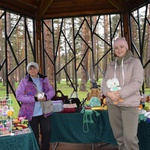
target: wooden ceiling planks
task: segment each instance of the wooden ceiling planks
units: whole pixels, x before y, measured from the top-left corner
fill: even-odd
[[[138,7],[140,7],[144,5],[149,2],[150,2],[150,0],[124,0],[127,1],[126,3],[128,10],[133,10],[137,8]]]
[[[107,0],[108,2],[121,12],[125,12],[127,9],[126,10],[127,5],[126,5],[125,1],[120,0],[118,1],[111,0]]]
[[[38,9],[37,16],[38,20],[40,18],[42,18],[42,17],[47,11],[51,4],[54,0],[41,0],[41,2]]]
[[[75,16],[79,16],[88,15],[107,14],[111,12],[118,12],[118,11],[114,6],[110,5],[110,3],[106,0],[99,0],[101,1],[95,0],[65,0],[65,2],[61,0],[54,0],[53,2],[47,11],[44,15],[43,18],[51,18],[64,17]]]
[[[36,16],[36,13],[38,9],[38,5],[32,4],[34,3],[31,3],[27,2],[32,0],[27,0],[29,1],[25,2],[22,0],[12,0],[14,1],[10,0],[0,0],[0,7],[5,9],[9,11],[10,11],[26,16],[33,18]]]
[[[0,0],[0,7],[4,8],[11,11],[36,19],[45,18],[43,19],[54,18],[64,17],[83,16],[92,15],[103,14],[108,14],[119,13],[123,12],[128,11],[144,4],[150,0],[114,0],[65,0]]]

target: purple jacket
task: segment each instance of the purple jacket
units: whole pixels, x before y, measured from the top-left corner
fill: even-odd
[[[30,120],[28,121],[32,120],[33,110],[34,112],[34,107],[36,100],[35,102],[35,97],[34,97],[37,92],[35,85],[32,80],[29,74],[24,78],[22,79],[16,91],[16,98],[20,103],[21,101],[21,107],[19,113],[19,117],[26,117],[26,119]],[[55,91],[52,86],[51,86],[47,77],[43,75],[39,74],[41,86],[42,86],[43,91],[45,94],[47,100],[51,100],[51,98],[55,95]],[[44,116],[46,117],[50,114],[46,114]]]

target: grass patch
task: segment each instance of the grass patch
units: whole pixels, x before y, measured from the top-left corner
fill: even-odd
[[[150,95],[150,88],[146,88],[145,90],[145,94]]]

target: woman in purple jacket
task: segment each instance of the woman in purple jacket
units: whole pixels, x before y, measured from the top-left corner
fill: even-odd
[[[140,103],[140,89],[143,83],[144,73],[143,68],[139,59],[133,57],[132,53],[128,49],[128,44],[124,37],[120,38],[119,38],[114,41],[114,46],[115,60],[110,63],[107,67],[107,68],[104,79],[103,78],[102,89],[103,93],[106,97],[108,106],[108,111],[110,123],[113,131],[113,133],[118,145],[118,150],[139,150],[137,134],[138,122],[139,113],[138,111],[138,107]],[[106,82],[110,79],[114,79],[113,78],[117,79],[119,82],[119,87],[122,89],[114,91],[110,90],[107,86],[108,82]]]
[[[19,117],[26,117],[26,119],[28,119],[30,125],[34,133],[36,138],[39,145],[40,147],[39,140],[39,134],[41,133],[42,136],[41,147],[42,150],[49,150],[50,144],[49,146],[50,136],[50,114],[43,114],[43,111],[41,105],[41,101],[45,101],[50,100],[54,96],[55,92],[52,86],[51,86],[47,77],[38,73],[39,71],[39,66],[38,64],[34,62],[30,62],[27,66],[27,70],[28,74],[25,78],[22,79],[16,91],[16,98],[20,103],[21,101],[21,107],[19,113]],[[43,92],[44,94],[44,96],[39,96],[38,93],[40,93]],[[39,129],[40,127],[40,131]]]

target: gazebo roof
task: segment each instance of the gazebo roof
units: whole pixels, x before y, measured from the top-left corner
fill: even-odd
[[[54,18],[66,17],[81,16],[91,15],[104,14],[109,14],[126,12],[136,8],[145,4],[146,0],[97,0],[0,0],[0,7],[17,13],[20,14],[33,18],[38,19],[45,18],[43,19]]]

